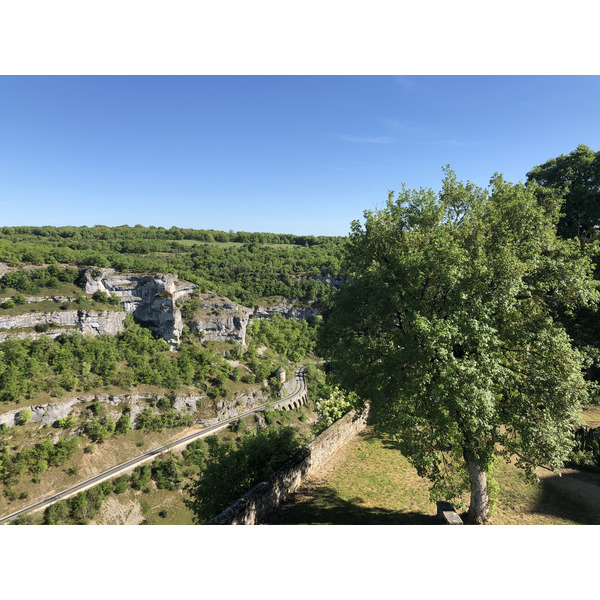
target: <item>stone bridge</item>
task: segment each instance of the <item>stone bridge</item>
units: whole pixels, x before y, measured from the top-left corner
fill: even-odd
[[[296,377],[296,381],[300,387],[293,394],[277,402],[273,402],[273,407],[278,409],[291,410],[299,407],[307,403],[308,397],[304,375],[305,367],[301,367],[297,372]]]

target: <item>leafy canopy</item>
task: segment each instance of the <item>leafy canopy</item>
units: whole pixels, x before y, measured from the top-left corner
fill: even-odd
[[[568,155],[563,154],[533,168],[527,175],[529,181],[534,181],[546,188],[552,188],[561,191],[565,199],[562,209],[562,215],[558,225],[558,234],[564,237],[576,237],[589,238],[598,233],[600,226],[600,152],[595,152],[585,145],[580,145]]]
[[[543,205],[536,200],[536,185],[510,184],[495,174],[488,190],[459,182],[448,168],[441,192],[402,189],[395,200],[391,191],[385,208],[365,212],[365,223],[353,222],[346,260],[349,282],[336,297],[334,311],[324,326],[321,340],[332,363],[333,375],[344,387],[371,401],[371,416],[380,429],[394,437],[420,474],[432,479],[434,495],[450,497],[468,487],[465,464],[473,463],[488,472],[495,455],[519,453],[519,465],[530,472],[541,463],[558,470],[572,445],[572,429],[588,396],[582,373],[582,358],[563,328],[555,319],[558,309],[571,311],[580,305],[591,305],[599,299],[595,283],[589,276],[591,260],[580,253],[578,243],[555,236],[561,198],[546,194]]]

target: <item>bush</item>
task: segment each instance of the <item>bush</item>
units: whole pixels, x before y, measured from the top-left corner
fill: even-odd
[[[119,434],[123,434],[128,432],[131,427],[131,422],[129,414],[125,413],[119,419],[116,424],[115,429],[115,433]]]
[[[130,481],[130,476],[125,474],[116,478],[112,480],[113,484],[113,493],[118,494],[124,493],[127,489]]]
[[[159,458],[153,461],[151,469],[152,476],[158,488],[173,491],[180,488],[183,480],[183,476],[181,470],[181,461],[174,455],[171,454],[164,458]]]
[[[145,464],[139,466],[135,468],[131,475],[130,482],[133,489],[137,490],[141,490],[147,486],[150,483],[152,475],[150,465]]]
[[[184,464],[188,466],[194,465],[203,469],[206,463],[208,451],[207,445],[201,438],[188,444],[182,453]]]
[[[51,505],[45,509],[44,516],[44,524],[52,525],[63,524],[68,520],[70,512],[69,503],[65,500],[61,500]]]
[[[22,425],[24,425],[28,423],[31,419],[33,415],[32,411],[28,408],[24,408],[18,413],[17,420],[17,424]]]
[[[100,412],[102,407],[102,403],[98,400],[96,400],[92,402],[92,403],[89,407],[93,415],[98,415]]]
[[[64,429],[72,427],[75,425],[75,417],[72,413],[62,418],[60,418],[56,421],[56,425],[58,428],[62,428]]]

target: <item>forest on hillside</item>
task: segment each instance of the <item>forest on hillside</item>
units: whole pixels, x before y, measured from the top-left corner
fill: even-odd
[[[198,285],[201,291],[212,291],[250,306],[262,297],[279,295],[284,297],[311,300],[327,298],[332,287],[318,278],[339,275],[344,237],[300,236],[264,233],[231,232],[138,226],[104,227],[0,227],[0,261],[14,267],[25,263],[29,265],[62,265],[108,267],[124,272],[149,273],[175,273],[181,278]],[[10,283],[18,276],[12,275],[8,278],[0,279],[0,289],[10,287],[26,292]]]

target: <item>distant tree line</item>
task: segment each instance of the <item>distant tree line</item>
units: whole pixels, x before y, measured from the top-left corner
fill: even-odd
[[[304,236],[282,236],[278,234],[207,232],[200,230],[159,229],[119,227],[113,228],[96,226],[92,228],[10,227],[0,228],[0,261],[16,266],[22,263],[37,265],[69,264],[84,267],[111,267],[124,272],[171,272],[186,280],[198,284],[203,291],[213,291],[239,301],[249,306],[260,298],[275,295],[310,300],[328,297],[332,292],[330,286],[314,277],[338,274],[344,238]],[[59,276],[60,269],[55,267],[35,276],[23,271],[5,275],[0,285],[28,292],[41,287],[58,287],[61,282],[77,280],[71,269]],[[231,246],[227,245],[203,243],[203,237],[216,235],[219,241],[238,241],[243,243]]]

